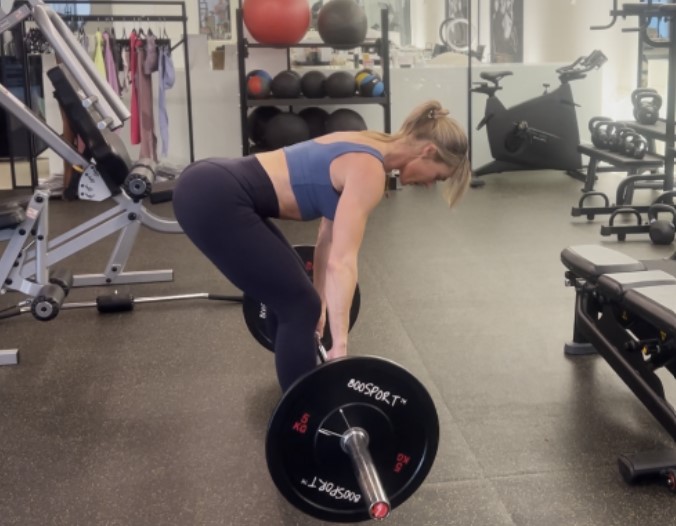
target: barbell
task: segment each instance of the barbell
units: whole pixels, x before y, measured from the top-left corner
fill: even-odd
[[[434,402],[422,383],[400,365],[382,358],[368,356],[346,357],[326,362],[323,345],[318,340],[318,353],[323,363],[296,381],[286,392],[274,411],[269,423],[266,439],[266,458],[271,477],[281,494],[296,508],[318,519],[336,522],[356,522],[371,519],[383,520],[418,489],[429,473],[437,452],[439,437],[439,422]]]

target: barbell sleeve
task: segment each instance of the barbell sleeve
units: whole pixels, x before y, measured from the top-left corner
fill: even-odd
[[[357,427],[350,427],[341,437],[341,446],[351,459],[356,476],[371,518],[377,520],[383,520],[389,515],[391,508],[389,500],[385,492],[369,451],[368,446],[369,438],[367,433],[364,429]]]

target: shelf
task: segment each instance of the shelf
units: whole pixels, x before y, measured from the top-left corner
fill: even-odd
[[[322,42],[302,42],[291,45],[273,45],[250,42],[245,36],[242,10],[241,6],[236,10],[237,44],[237,58],[239,78],[239,89],[240,111],[243,155],[248,155],[252,147],[249,143],[249,109],[266,106],[285,106],[291,109],[300,108],[336,106],[362,106],[366,105],[379,106],[383,109],[383,130],[386,134],[391,132],[391,116],[389,46],[388,34],[389,30],[389,24],[388,13],[386,9],[381,9],[381,38],[369,38],[359,45],[345,50],[368,50],[375,49],[381,63],[374,66],[382,72],[382,80],[386,89],[381,97],[363,97],[355,93],[354,97],[338,98],[325,97],[321,98],[309,98],[305,97],[291,98],[279,98],[251,99],[247,97],[246,68],[246,61],[249,56],[249,49],[275,49],[285,51],[286,59],[286,69],[292,70],[291,49],[296,48],[305,48],[340,49]],[[314,64],[298,65],[303,68],[321,69],[323,65]]]
[[[294,106],[301,107],[320,106],[343,105],[369,105],[374,104],[383,105],[388,103],[387,97],[364,97],[356,96],[349,98],[330,98],[326,97],[313,99],[309,98],[277,99],[278,98],[262,99],[247,99],[247,107],[270,106]]]
[[[334,46],[320,42],[314,43],[305,42],[289,45],[283,45],[263,44],[255,42],[250,42],[246,39],[243,39],[245,46],[249,48],[280,49],[285,50],[291,48],[321,48],[336,49],[342,51],[349,51],[354,49],[380,47],[381,43],[380,39],[365,41],[357,46],[345,48],[335,48]]]

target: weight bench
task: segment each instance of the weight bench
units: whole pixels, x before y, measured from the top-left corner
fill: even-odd
[[[601,169],[599,163],[607,163],[611,167],[603,171],[614,171],[627,172],[628,176],[626,180],[622,182],[622,189],[618,188],[618,197],[616,204],[626,204],[631,202],[631,196],[634,188],[655,188],[654,181],[664,181],[664,175],[640,175],[639,172],[643,170],[654,170],[660,168],[664,165],[664,160],[660,157],[650,153],[646,154],[643,159],[637,159],[604,149],[600,149],[590,145],[580,144],[577,149],[580,153],[590,158],[586,174],[580,174],[580,179],[584,182],[583,193],[594,191],[597,174]],[[640,185],[641,181],[654,184],[648,186]]]
[[[46,321],[56,317],[71,287],[167,281],[173,280],[173,270],[126,272],[125,267],[140,229],[144,225],[152,230],[164,233],[181,233],[178,222],[152,214],[145,206],[148,202],[167,201],[172,192],[164,189],[160,198],[152,195],[156,185],[154,167],[144,162],[132,163],[124,145],[114,131],[132,115],[96,70],[92,61],[60,17],[41,0],[31,0],[0,19],[0,32],[6,31],[31,15],[63,63],[48,72],[57,98],[86,147],[83,153],[78,152],[0,83],[0,105],[79,172],[78,194],[81,200],[110,201],[113,206],[97,216],[58,236],[50,237],[49,210],[50,188],[37,188],[27,203],[0,203],[0,240],[4,245],[0,258],[0,296],[7,292],[16,292],[25,296],[17,305],[0,310],[0,320],[29,311],[38,319]],[[69,270],[55,268],[56,264],[110,235],[120,233],[103,273],[73,276]],[[12,362],[11,358],[0,352],[0,364]]]
[[[676,412],[666,398],[662,382],[655,372],[663,367],[676,377],[676,260],[640,261],[608,248],[592,245],[584,245],[565,248],[560,255],[566,269],[567,284],[576,288],[575,315],[573,341],[565,345],[565,354],[576,355],[597,352],[613,369],[674,440],[676,440]],[[676,486],[676,451],[670,450],[665,452],[624,455],[619,458],[620,470],[626,481],[633,482],[649,476],[664,476],[673,478]]]
[[[674,190],[664,188],[667,184],[665,173],[654,173],[655,170],[664,166],[664,158],[649,153],[642,159],[637,159],[604,149],[599,149],[589,145],[580,145],[577,150],[590,158],[586,177],[581,177],[569,172],[569,174],[584,181],[583,193],[577,205],[571,208],[571,217],[585,216],[591,221],[598,215],[610,215],[609,224],[601,227],[601,234],[605,236],[617,234],[619,240],[624,240],[627,234],[642,233],[650,233],[650,222],[644,222],[641,214],[651,214],[653,205],[661,203],[669,203]],[[614,205],[605,193],[594,190],[598,170],[609,171],[625,171],[629,174],[617,186]],[[635,189],[664,189],[663,193],[649,205],[631,205]],[[616,224],[615,220],[616,216],[630,216],[634,217],[634,224]],[[602,206],[588,206],[588,201],[599,197],[604,202]],[[601,162],[609,164],[611,166],[598,167]],[[649,169],[651,173],[639,173]]]

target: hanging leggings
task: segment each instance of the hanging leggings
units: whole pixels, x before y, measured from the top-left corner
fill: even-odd
[[[270,179],[256,158],[252,156],[230,160],[213,158],[196,162],[186,168],[179,178],[174,193],[173,204],[177,220],[188,237],[218,268],[233,284],[248,295],[261,301],[274,312],[277,322],[274,344],[277,375],[282,388],[285,392],[297,378],[315,367],[317,358],[314,335],[321,308],[320,298],[306,274],[299,257],[283,235],[269,219],[279,216],[278,201]]]

